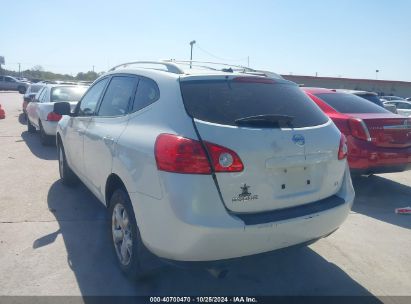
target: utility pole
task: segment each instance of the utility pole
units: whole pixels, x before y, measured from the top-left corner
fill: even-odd
[[[94,64],[92,67],[93,74],[95,72],[94,68]]]
[[[19,69],[19,77],[21,77],[21,65],[22,64],[18,63]]]
[[[247,66],[249,69],[250,66],[250,62],[249,64],[250,60],[249,62],[250,57],[248,55],[247,57]]]
[[[190,69],[192,68],[192,64],[193,50],[193,45],[197,42],[194,40],[193,39],[190,43],[191,48],[190,59]]]

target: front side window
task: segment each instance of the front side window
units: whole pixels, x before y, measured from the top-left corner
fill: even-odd
[[[142,77],[141,77],[139,82],[138,85],[136,94],[133,106],[133,111],[137,111],[153,103],[159,99],[160,95],[159,89],[157,83],[152,80],[148,78]]]
[[[104,78],[92,86],[85,94],[81,100],[78,110],[78,115],[81,116],[90,116],[94,114],[96,109],[97,104],[99,100],[108,81],[108,78]]]
[[[105,94],[102,100],[101,105],[98,111],[98,116],[118,116],[125,115],[128,111],[130,103],[133,99],[135,90],[138,82],[138,77],[120,76],[113,77],[108,86]]]
[[[17,81],[12,78],[10,77],[5,77],[5,81],[8,82],[15,82]]]

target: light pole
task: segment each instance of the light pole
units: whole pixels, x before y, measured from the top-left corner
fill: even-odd
[[[191,49],[190,60],[190,70],[192,67],[192,63],[193,49],[193,45],[197,42],[194,40],[190,42]]]
[[[377,69],[376,72],[376,80],[378,80],[378,73],[381,71]]]

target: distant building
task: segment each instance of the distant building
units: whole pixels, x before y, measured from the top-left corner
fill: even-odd
[[[281,75],[286,79],[308,87],[320,87],[334,89],[346,89],[370,91],[378,93],[380,95],[393,95],[403,97],[411,97],[411,82],[401,81],[378,80],[366,79],[339,78],[329,77],[302,76],[298,75]]]

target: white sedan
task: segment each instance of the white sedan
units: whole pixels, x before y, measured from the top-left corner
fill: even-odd
[[[402,100],[393,100],[391,101],[387,101],[383,103],[386,105],[395,105],[397,109],[398,114],[409,117],[410,115],[411,117],[411,103],[410,101]]]
[[[57,123],[61,118],[61,116],[53,112],[53,107],[55,102],[60,102],[64,101],[69,102],[72,110],[74,109],[87,88],[86,86],[70,85],[50,84],[45,86],[36,96],[35,99],[28,104],[26,109],[27,115],[27,120],[28,132],[33,133],[38,129],[40,132],[42,144],[46,145],[52,143],[56,132]]]

